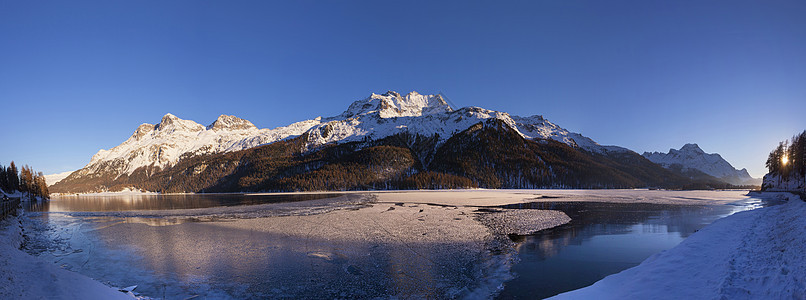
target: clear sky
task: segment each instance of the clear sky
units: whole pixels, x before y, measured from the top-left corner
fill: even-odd
[[[262,128],[271,128],[319,116],[339,115],[353,101],[387,91],[433,93],[441,91],[459,106],[478,106],[524,116],[538,114],[563,127],[590,137],[600,143],[624,146],[636,151],[667,151],[689,142],[697,143],[707,152],[717,152],[738,168],[746,167],[755,178],[763,175],[766,156],[778,142],[806,129],[806,1],[340,1],[0,1],[0,111],[4,125],[0,135],[0,163],[22,162],[48,174],[82,168],[100,148],[108,149],[126,140],[140,123],[157,123],[166,112],[207,125],[221,114],[232,114],[249,120]]]

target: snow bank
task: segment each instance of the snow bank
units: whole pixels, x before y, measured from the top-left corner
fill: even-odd
[[[62,269],[55,265],[41,260],[25,253],[19,249],[22,239],[21,229],[16,218],[8,218],[0,223],[0,265],[0,299],[134,299],[132,297],[85,276]]]
[[[803,247],[806,243],[806,204],[796,196],[784,193],[764,193],[764,197],[789,197],[787,204],[738,213],[715,222],[689,237],[676,247],[654,255],[635,267],[607,277],[588,287],[555,296],[551,299],[777,299],[800,299],[806,294],[806,254]]]
[[[22,197],[22,193],[20,192],[15,190],[13,193],[9,193],[4,191],[1,189],[0,188],[0,193],[8,197],[16,198],[20,198]]]
[[[793,174],[787,178],[783,178],[779,174],[768,173],[763,177],[762,190],[769,191],[806,191],[806,179],[798,174]]]

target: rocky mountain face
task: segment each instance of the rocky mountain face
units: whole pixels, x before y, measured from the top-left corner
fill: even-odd
[[[453,108],[439,95],[421,95],[415,92],[404,95],[389,91],[354,102],[342,114],[325,118],[320,117],[272,129],[258,129],[251,122],[232,116],[222,115],[208,127],[167,114],[156,124],[141,124],[123,144],[111,149],[98,151],[89,164],[51,187],[53,192],[86,192],[112,190],[133,187],[151,191],[190,192],[205,191],[239,191],[470,187],[605,187],[684,186],[693,182],[660,167],[628,149],[614,146],[601,146],[591,139],[564,129],[539,116],[521,117],[477,107]]]
[[[761,183],[761,180],[750,176],[746,169],[737,170],[717,153],[707,154],[696,144],[686,144],[678,150],[670,149],[668,153],[656,152],[644,152],[643,156],[655,163],[689,177],[696,179],[713,178],[734,185],[757,185]]]

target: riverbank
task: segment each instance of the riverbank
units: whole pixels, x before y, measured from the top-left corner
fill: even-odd
[[[83,275],[62,269],[56,265],[24,253],[19,248],[23,238],[20,224],[16,217],[10,217],[0,221],[0,259],[0,299],[133,299],[135,298]]]
[[[638,266],[607,277],[588,287],[559,295],[551,299],[798,299],[806,295],[806,253],[803,248],[806,243],[806,203],[790,193],[763,193],[764,197],[789,199],[785,204],[738,213],[716,221],[689,237],[676,247],[652,256]]]

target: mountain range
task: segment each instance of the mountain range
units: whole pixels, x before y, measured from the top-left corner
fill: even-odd
[[[344,113],[330,117],[319,117],[272,129],[259,129],[250,122],[233,116],[221,115],[208,127],[167,113],[157,124],[141,124],[124,143],[108,150],[100,150],[86,166],[51,186],[53,192],[72,193],[121,190],[125,187],[164,192],[210,192],[440,188],[478,187],[491,188],[619,188],[642,187],[689,188],[724,187],[724,182],[716,177],[693,177],[680,170],[668,169],[626,148],[600,145],[588,137],[566,130],[538,115],[523,117],[477,107],[452,108],[441,95],[422,95],[414,92],[404,95],[390,91],[353,102]]]
[[[656,152],[644,152],[643,156],[653,162],[665,167],[686,175],[694,179],[715,178],[721,181],[735,185],[757,185],[761,184],[761,179],[751,177],[746,169],[737,170],[728,162],[717,153],[706,153],[696,144],[686,144],[678,150],[670,149],[668,153]]]

